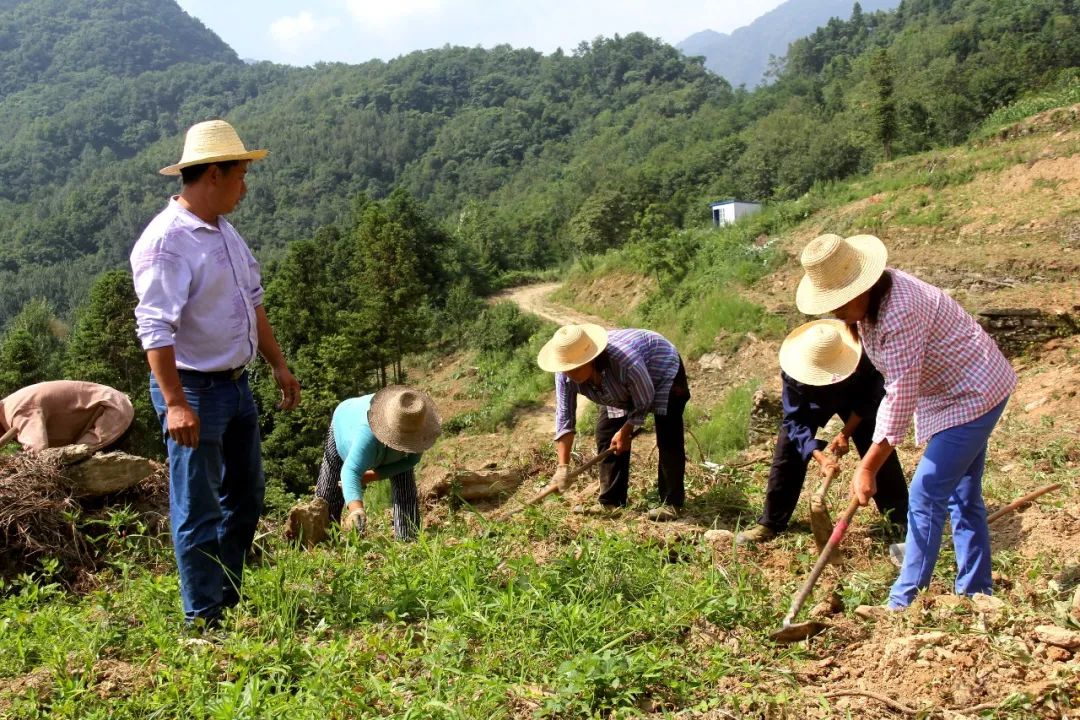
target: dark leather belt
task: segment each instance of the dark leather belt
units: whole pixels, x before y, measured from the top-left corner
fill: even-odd
[[[207,378],[215,380],[222,380],[235,381],[241,378],[248,368],[244,365],[233,369],[207,372],[184,369],[178,369],[179,374],[182,376]]]

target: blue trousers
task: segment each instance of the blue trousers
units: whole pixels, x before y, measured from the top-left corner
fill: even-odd
[[[182,447],[168,437],[165,400],[154,378],[150,382],[151,397],[165,436],[169,459],[171,532],[179,573],[184,616],[189,623],[198,618],[217,619],[224,609],[238,603],[245,556],[252,543],[263,505],[265,485],[261,462],[261,446],[257,411],[245,372],[239,379],[232,379],[225,373],[200,373],[180,371],[184,394],[200,420],[200,435],[198,448]]]
[[[988,440],[1007,403],[1008,397],[987,413],[965,424],[941,431],[931,438],[913,476],[909,492],[909,506],[904,565],[891,590],[888,603],[890,608],[901,608],[909,606],[919,590],[929,586],[940,548],[946,515],[951,519],[957,567],[955,590],[958,595],[992,594],[990,537],[981,485]]]

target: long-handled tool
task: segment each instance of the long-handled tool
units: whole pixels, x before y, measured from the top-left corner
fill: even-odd
[[[1054,483],[1027,494],[1015,500],[991,514],[987,519],[987,523],[991,524],[1003,516],[1043,495],[1061,488],[1061,483]]]
[[[1040,497],[1061,487],[1061,483],[1054,483],[1034,491],[1016,499],[987,517],[987,524],[991,525],[997,520]],[[898,568],[902,568],[906,548],[904,543],[895,543],[889,547],[889,560]]]
[[[839,544],[844,536],[853,517],[860,506],[857,499],[853,498],[847,509],[833,530],[813,569],[794,599],[788,613],[784,618],[782,627],[769,635],[772,640],[782,643],[792,643],[811,637],[827,627],[825,623],[813,620],[797,623],[793,622],[808,597],[835,549]]]
[[[845,534],[852,519],[859,507],[858,500],[853,498],[845,513],[835,527],[809,576],[795,597],[781,628],[771,633],[770,638],[777,642],[784,643],[797,642],[816,635],[827,627],[825,623],[813,620],[797,623],[793,622],[808,597],[835,549],[839,544]],[[989,516],[987,520],[989,524],[1018,508],[1045,494],[1061,488],[1061,483],[1055,483],[1044,487],[1018,498]]]
[[[614,453],[615,447],[609,447],[592,458],[569,472],[567,478],[567,485],[583,473]],[[513,515],[521,512],[527,507],[537,505],[550,495],[559,491],[558,483],[550,482],[539,492],[522,506],[508,514]],[[643,431],[640,427],[631,434],[631,438],[635,438]]]
[[[810,499],[810,517],[812,533],[819,553],[823,550],[829,539],[833,526],[826,500],[826,495],[831,483],[839,473],[839,467],[833,464]]]
[[[0,437],[0,450],[10,442],[14,440],[18,433],[17,427],[12,427]]]

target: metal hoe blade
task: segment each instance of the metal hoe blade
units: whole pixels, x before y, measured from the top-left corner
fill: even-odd
[[[817,635],[828,627],[826,623],[813,620],[801,622],[785,624],[781,628],[770,633],[769,638],[776,642],[787,644],[801,641]]]

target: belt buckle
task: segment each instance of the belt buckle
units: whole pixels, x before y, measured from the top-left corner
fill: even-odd
[[[239,380],[246,370],[246,366],[241,366],[236,368],[230,372],[230,379],[233,381]]]

